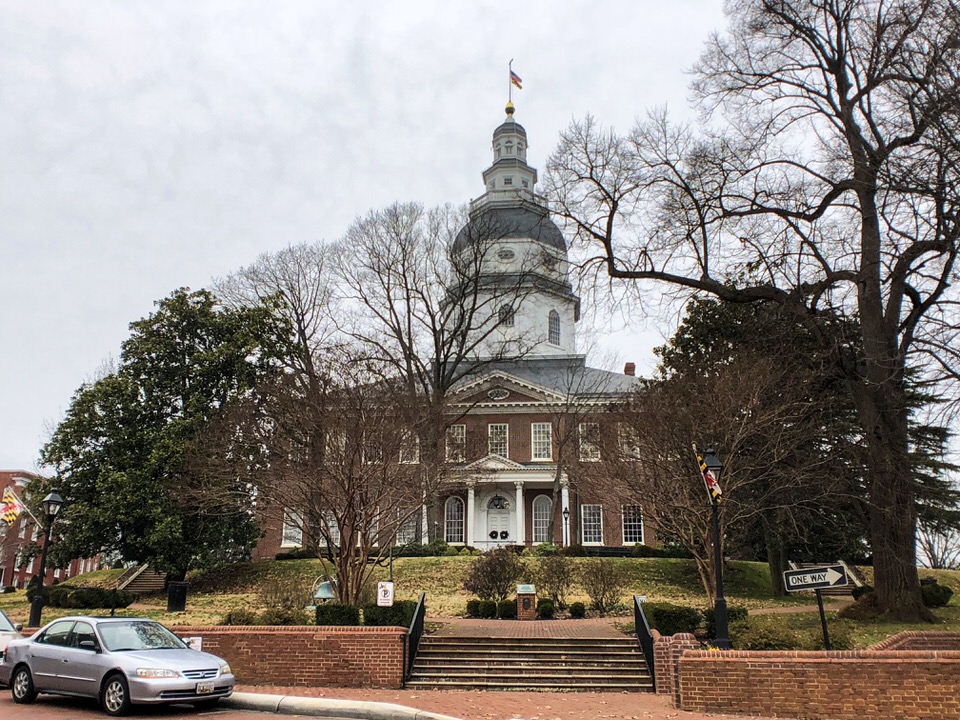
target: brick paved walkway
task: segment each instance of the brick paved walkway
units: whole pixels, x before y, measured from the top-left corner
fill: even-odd
[[[586,693],[461,691],[422,691],[337,688],[309,688],[238,686],[238,691],[391,703],[448,715],[467,720],[748,720],[745,716],[686,712],[673,707],[667,698],[649,693]],[[750,716],[754,720],[774,720],[770,718]]]
[[[560,638],[622,638],[626,636],[615,627],[616,618],[535,620],[527,621],[454,618],[437,618],[435,622],[443,624],[431,634],[435,636],[453,637]],[[628,618],[620,618],[619,622],[627,622]],[[434,618],[427,618],[433,624]]]

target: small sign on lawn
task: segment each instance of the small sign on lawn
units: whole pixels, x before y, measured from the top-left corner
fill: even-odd
[[[392,607],[394,603],[394,582],[384,581],[382,582],[378,582],[377,599],[377,605],[381,607]]]

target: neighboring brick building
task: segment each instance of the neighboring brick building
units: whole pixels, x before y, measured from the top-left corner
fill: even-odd
[[[33,544],[39,544],[43,542],[42,530],[27,511],[22,511],[10,527],[0,521],[0,587],[24,588],[39,568],[39,556],[32,558],[25,563],[21,563],[21,559]],[[54,568],[49,561],[45,576],[45,584],[49,584],[56,580],[61,581],[81,573],[99,569],[100,565],[100,558],[74,559],[64,568]],[[22,500],[27,501],[27,486],[32,480],[39,479],[36,474],[19,470],[0,470],[0,495],[9,488],[13,490]],[[54,538],[56,529],[54,525]]]

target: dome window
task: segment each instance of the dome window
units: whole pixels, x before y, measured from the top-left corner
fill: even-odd
[[[513,178],[511,177],[508,177],[504,178],[504,185],[507,186],[512,186],[513,184]]]
[[[498,313],[499,324],[505,327],[513,327],[515,317],[513,308],[509,305],[504,304],[499,308]]]
[[[561,335],[560,314],[555,310],[551,310],[548,317],[548,342],[553,345],[560,345]]]

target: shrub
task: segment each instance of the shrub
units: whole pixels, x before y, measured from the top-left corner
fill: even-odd
[[[562,552],[565,556],[570,557],[585,557],[587,553],[585,549],[582,545],[570,545],[563,548]]]
[[[74,608],[84,609],[107,608],[125,608],[133,602],[136,596],[132,593],[122,590],[98,588],[75,587],[63,584],[43,588],[46,603],[54,607],[69,609]]]
[[[538,600],[536,610],[537,616],[542,619],[550,619],[554,617],[555,611],[555,605],[552,599],[543,598],[543,599]]]
[[[417,602],[410,600],[396,601],[392,607],[381,607],[374,604],[368,604],[363,607],[363,613],[364,625],[373,626],[397,626],[409,628],[416,610]]]
[[[517,619],[517,600],[502,600],[497,603],[497,617],[501,619]]]
[[[653,627],[657,629],[662,635],[668,636],[680,633],[694,633],[700,626],[703,616],[700,609],[667,603],[646,603],[644,607],[644,611]]]
[[[550,543],[542,543],[534,548],[534,554],[540,557],[544,557],[557,555],[559,549],[554,545]]]
[[[459,551],[455,547],[449,546],[443,554],[443,555],[449,557],[454,557],[459,555]]]
[[[275,555],[275,559],[279,561],[287,560],[308,559],[313,559],[317,557],[314,551],[302,548],[292,548],[291,550],[278,553]]]
[[[243,608],[229,611],[224,615],[221,621],[221,625],[236,626],[245,626],[256,625],[258,620],[257,614],[251,610]]]
[[[471,563],[466,579],[463,585],[466,590],[475,594],[481,599],[502,601],[515,591],[515,586],[526,569],[521,558],[509,548],[504,547],[492,550],[482,555]]]
[[[728,606],[727,610],[728,618],[728,625],[740,624],[746,622],[748,617],[748,608],[741,606]],[[706,629],[708,637],[712,638],[716,638],[715,612],[715,608],[707,608],[702,614],[705,621]]]
[[[798,633],[781,624],[773,622],[752,622],[746,625],[739,626],[736,635],[735,648],[741,650],[787,650],[799,648],[801,642]]]
[[[306,625],[306,612],[302,609],[270,608],[259,615],[257,623],[261,625],[287,626]]]
[[[497,601],[491,600],[481,600],[479,606],[479,618],[495,618],[497,614],[498,605]]]
[[[952,589],[946,586],[939,585],[934,579],[934,582],[921,585],[921,592],[924,605],[929,608],[934,608],[943,607],[947,605],[953,595]]]
[[[869,585],[864,585],[852,588],[852,596],[854,600],[858,600],[866,594],[874,592],[874,588]]]
[[[323,626],[355,626],[360,624],[360,612],[359,608],[355,606],[336,603],[327,603],[316,606],[316,624]]]
[[[482,601],[478,599],[472,599],[467,601],[466,608],[466,613],[468,617],[476,618],[480,617],[480,604]]]
[[[881,614],[877,597],[875,592],[870,592],[863,595],[854,603],[843,608],[837,613],[837,617],[845,619],[856,620],[872,620],[876,618]]]
[[[600,614],[605,614],[615,607],[620,601],[627,586],[627,579],[622,565],[606,558],[598,558],[587,561],[584,565],[581,572],[581,583],[591,600],[592,605]]]
[[[553,554],[541,558],[535,574],[535,581],[538,591],[551,599],[556,607],[562,609],[566,607],[566,596],[573,584],[576,576],[574,561],[562,554]]]
[[[570,617],[580,619],[586,617],[586,608],[584,603],[578,601],[573,603],[569,607]]]

